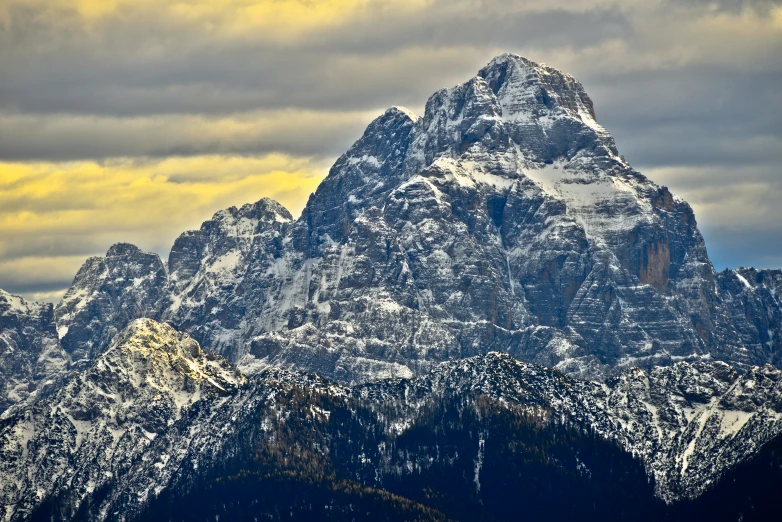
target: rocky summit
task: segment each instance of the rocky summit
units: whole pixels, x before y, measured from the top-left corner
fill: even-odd
[[[418,375],[437,363],[497,350],[580,377],[603,378],[633,366],[648,369],[682,360],[721,360],[743,371],[753,365],[778,362],[780,331],[779,272],[745,271],[714,272],[690,206],[636,171],[620,156],[609,133],[597,123],[595,110],[583,87],[571,76],[512,54],[496,57],[469,82],[433,94],[421,118],[402,108],[391,108],[370,124],[361,138],[338,160],[297,219],[271,199],[221,211],[199,229],[178,237],[166,263],[130,245],[116,244],[104,258],[90,258],[55,311],[63,348],[76,360],[88,360],[107,346],[114,334],[137,316],[166,321],[251,372],[266,365],[313,371],[345,383]]]
[[[167,261],[124,242],[112,246],[104,257],[88,258],[59,305],[30,303],[0,290],[0,520],[234,520],[516,520],[520,504],[531,519],[636,520],[763,520],[782,509],[776,485],[782,478],[782,271],[748,268],[715,272],[690,206],[632,168],[620,154],[582,86],[572,76],[512,54],[498,56],[466,83],[433,94],[420,117],[396,106],[378,117],[331,169],[298,218],[270,198],[224,210],[175,241]]]

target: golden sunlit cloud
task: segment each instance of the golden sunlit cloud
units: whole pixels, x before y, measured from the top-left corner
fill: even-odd
[[[88,255],[100,255],[113,243],[124,241],[135,243],[143,249],[157,251],[164,255],[177,236],[185,230],[196,228],[217,210],[256,201],[262,197],[272,197],[297,215],[326,173],[327,164],[276,154],[261,157],[203,156],[184,158],[170,158],[160,161],[114,160],[104,163],[91,162],[41,163],[0,163],[0,278],[20,286],[27,284],[45,287],[33,297],[55,298],[58,290],[47,288],[69,281]],[[79,254],[67,254],[68,246]],[[60,253],[50,251],[52,244]]]
[[[281,43],[293,41],[310,31],[336,27],[363,19],[371,15],[393,12],[395,16],[410,16],[423,9],[432,2],[425,0],[317,0],[128,0],[9,0],[4,10],[0,7],[0,19],[10,20],[11,7],[17,6],[33,7],[41,12],[51,13],[60,12],[76,16],[89,25],[107,19],[144,13],[153,14],[158,18],[165,18],[183,24],[194,25],[211,34],[253,34],[264,39],[274,38]]]
[[[6,238],[51,232],[68,232],[94,230],[98,221],[103,229],[110,228],[115,231],[133,230],[143,226],[158,226],[162,220],[193,224],[209,213],[228,206],[254,201],[264,196],[274,197],[295,212],[300,211],[310,192],[315,189],[326,173],[322,165],[314,165],[305,159],[295,159],[275,153],[259,158],[248,157],[204,156],[184,158],[169,158],[159,161],[114,160],[103,164],[92,162],[40,163],[0,163],[0,236]]]

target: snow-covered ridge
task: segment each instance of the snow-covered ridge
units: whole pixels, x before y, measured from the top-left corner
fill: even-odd
[[[409,406],[411,419],[398,421],[397,426],[411,426],[416,413],[429,402],[445,395],[468,393],[488,396],[505,405],[517,405],[537,411],[550,411],[553,416],[570,419],[578,424],[589,426],[643,460],[659,497],[669,502],[684,498],[695,498],[719,480],[720,476],[735,465],[752,457],[762,446],[782,433],[782,371],[771,366],[757,367],[742,375],[723,363],[678,363],[669,367],[659,367],[648,373],[636,368],[628,370],[605,384],[571,379],[557,372],[519,361],[507,354],[491,353],[486,355],[439,365],[426,374],[412,380],[396,380],[377,382],[354,388],[354,393],[363,398],[384,401],[401,400]]]
[[[211,401],[228,395],[244,382],[244,377],[222,357],[204,353],[194,340],[166,325],[145,318],[133,322],[114,339],[111,346],[84,370],[71,374],[63,386],[50,395],[4,412],[4,427],[0,433],[0,501],[3,520],[22,519],[46,497],[67,490],[81,499],[126,471],[138,458],[167,460],[165,455],[146,455],[145,451],[156,437],[170,428],[186,409],[202,401]]]
[[[416,424],[417,415],[449,396],[489,397],[497,408],[525,409],[595,431],[642,459],[661,499],[668,501],[697,497],[735,464],[749,458],[782,431],[782,372],[772,367],[755,368],[741,376],[723,363],[681,363],[649,373],[633,368],[605,384],[571,379],[559,372],[522,362],[506,354],[493,353],[440,364],[415,379],[391,379],[352,387],[336,384],[316,375],[269,367],[246,379],[222,359],[204,355],[193,340],[163,324],[145,320],[134,322],[89,368],[73,375],[61,390],[7,414],[0,432],[0,480],[5,486],[0,493],[5,520],[23,520],[46,499],[65,494],[72,512],[93,492],[103,487],[99,521],[120,509],[131,514],[167,488],[191,479],[221,464],[214,457],[243,444],[244,433],[259,433],[261,445],[267,421],[257,415],[273,415],[276,423],[311,414],[329,423],[327,409],[286,410],[284,397],[323,395],[350,401],[382,413],[389,437],[397,437]],[[363,464],[376,467],[378,478],[386,472],[383,459]]]
[[[21,313],[23,314],[30,313],[32,309],[31,304],[25,301],[22,297],[11,294],[1,289],[0,290],[0,311],[5,314],[12,313]]]

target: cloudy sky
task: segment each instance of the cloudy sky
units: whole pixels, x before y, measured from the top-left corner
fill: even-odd
[[[598,119],[615,137],[620,151],[636,168],[692,203],[716,268],[747,265],[782,268],[782,0],[574,0],[483,0],[3,0],[0,4],[0,288],[36,299],[57,300],[87,256],[102,254],[113,242],[128,241],[166,256],[175,237],[225,207],[273,196],[297,215],[336,157],[357,138],[366,124],[390,105],[404,105],[420,113],[427,97],[437,89],[465,81],[495,55],[509,50],[569,72],[581,80],[595,103]]]

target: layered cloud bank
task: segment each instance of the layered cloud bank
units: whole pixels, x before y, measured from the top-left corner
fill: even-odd
[[[550,2],[338,1],[328,2],[227,0],[222,2],[9,0],[0,11],[0,287],[32,297],[56,299],[83,259],[122,239],[162,253],[182,229],[197,225],[215,210],[270,195],[297,214],[335,156],[347,148],[371,119],[389,105],[405,105],[420,113],[427,95],[440,86],[461,82],[499,51],[515,51],[576,74],[594,98],[598,120],[615,135],[620,150],[635,167],[692,202],[716,266],[782,266],[781,220],[782,105],[777,92],[782,79],[782,9],[779,2],[672,2],[608,1]]]

